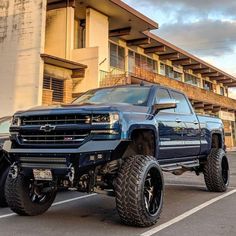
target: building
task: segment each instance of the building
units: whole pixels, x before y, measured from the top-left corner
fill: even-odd
[[[236,78],[218,69],[185,51],[173,45],[153,34],[149,31],[158,28],[158,24],[119,0],[47,0],[1,0],[0,6],[0,116],[10,115],[16,111],[39,105],[46,105],[67,103],[79,94],[89,89],[104,86],[138,83],[143,80],[149,82],[165,85],[185,92],[190,99],[196,112],[218,116],[223,119],[225,127],[226,142],[229,147],[236,146],[236,127],[235,123],[236,101],[228,97],[228,87],[236,87]]]

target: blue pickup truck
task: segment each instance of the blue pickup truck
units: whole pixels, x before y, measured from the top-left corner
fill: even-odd
[[[20,215],[36,215],[41,214],[49,208],[55,199],[57,189],[61,187],[72,188],[82,192],[96,192],[115,196],[118,213],[123,223],[143,227],[152,225],[156,223],[160,215],[163,203],[164,182],[162,171],[170,172],[176,175],[180,175],[186,171],[193,171],[198,175],[203,172],[208,191],[226,192],[229,182],[229,166],[225,150],[223,125],[221,120],[215,117],[196,115],[187,97],[183,93],[161,86],[140,84],[142,85],[121,86],[91,90],[83,94],[69,105],[63,105],[52,107],[40,107],[14,114],[10,130],[10,141],[4,143],[4,147],[12,164],[6,182],[6,199],[11,209]]]

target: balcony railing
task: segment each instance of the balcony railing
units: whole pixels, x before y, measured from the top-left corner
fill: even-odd
[[[117,69],[113,69],[109,72],[104,71],[100,71],[100,87],[107,87],[111,86],[120,85],[130,84],[130,80],[129,77],[127,77],[125,72],[121,70]]]
[[[185,83],[181,81],[175,80],[162,75],[139,68],[135,68],[132,73],[129,72],[125,73],[125,72],[121,73],[117,71],[115,72],[107,72],[101,71],[100,74],[101,75],[100,86],[103,87],[111,86],[137,83],[142,80],[152,83],[158,84],[172,88],[183,92],[192,100],[197,102],[201,102],[206,105],[209,104],[213,105],[213,107],[217,107],[230,110],[228,111],[236,111],[236,100],[215,93],[211,91],[208,91],[202,88]]]

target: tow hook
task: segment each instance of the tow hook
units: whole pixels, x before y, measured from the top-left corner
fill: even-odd
[[[18,177],[19,169],[16,163],[12,163],[14,164],[10,166],[9,173],[10,178],[15,179]]]
[[[68,176],[70,182],[73,183],[75,175],[75,170],[73,166],[72,168],[72,163],[69,168],[69,171],[67,176]]]

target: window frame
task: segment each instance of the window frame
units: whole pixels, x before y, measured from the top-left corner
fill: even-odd
[[[113,42],[109,41],[109,63],[110,67],[111,67],[121,70],[125,71],[125,48]],[[114,57],[116,61],[114,66],[112,63],[112,56],[113,56],[111,52],[111,47],[114,46],[116,47],[116,52],[114,53],[116,53],[115,57]],[[122,50],[124,54],[123,55],[123,61],[120,61],[120,57],[119,53],[121,49]]]

